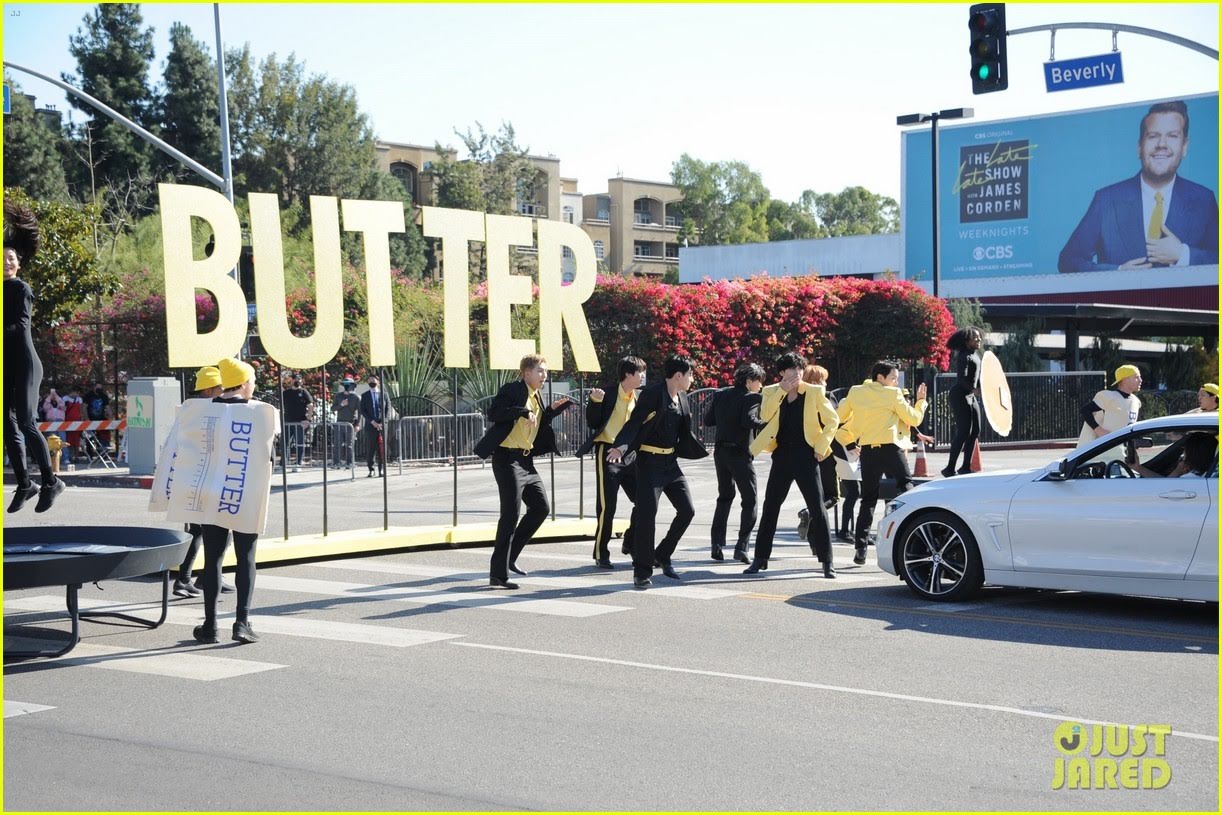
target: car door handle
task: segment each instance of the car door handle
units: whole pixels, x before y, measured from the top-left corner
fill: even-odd
[[[1176,490],[1168,492],[1162,493],[1158,497],[1170,500],[1184,500],[1193,499],[1196,497],[1197,493],[1193,491],[1183,490]]]

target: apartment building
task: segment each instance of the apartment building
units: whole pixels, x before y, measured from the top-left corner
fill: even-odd
[[[601,269],[609,273],[660,276],[679,265],[679,217],[670,209],[683,199],[679,189],[670,183],[613,177],[607,181],[607,192],[584,195],[579,191],[577,179],[561,177],[559,173],[560,160],[553,156],[528,156],[537,173],[533,185],[524,190],[514,209],[521,215],[567,222],[581,227],[591,238]],[[378,140],[376,144],[379,167],[402,181],[417,207],[432,201],[430,167],[440,156],[434,147],[391,142]],[[567,279],[573,273],[573,257],[566,249],[562,268]]]

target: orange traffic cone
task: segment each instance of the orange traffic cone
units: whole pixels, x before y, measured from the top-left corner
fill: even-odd
[[[925,445],[923,441],[918,440],[916,446],[916,455],[913,476],[917,478],[924,478],[928,477],[927,459],[925,453]]]
[[[981,472],[982,468],[980,452],[980,444],[978,439],[974,444],[971,460],[971,472]]]

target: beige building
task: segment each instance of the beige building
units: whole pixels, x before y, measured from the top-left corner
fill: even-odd
[[[527,156],[536,169],[535,184],[515,203],[515,210],[525,216],[562,221],[580,226],[593,240],[597,260],[609,273],[659,276],[679,265],[679,220],[670,208],[682,199],[679,189],[670,183],[621,178],[608,179],[606,193],[583,195],[579,192],[577,179],[560,177],[560,160],[553,156]],[[377,141],[376,148],[380,168],[400,179],[418,207],[433,200],[429,168],[439,156],[434,147]],[[566,249],[564,268],[567,277],[572,272],[572,258]]]

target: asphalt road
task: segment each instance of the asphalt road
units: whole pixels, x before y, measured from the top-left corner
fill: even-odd
[[[592,570],[587,542],[530,546],[519,561],[532,573],[516,594],[487,589],[487,549],[438,550],[262,569],[252,622],[263,638],[256,645],[196,645],[189,631],[201,619],[200,600],[174,600],[168,624],[154,631],[84,621],[81,645],[66,659],[5,665],[4,808],[11,810],[816,810],[833,809],[1216,810],[1218,802],[1217,606],[1072,593],[989,589],[973,602],[950,605],[925,603],[873,564],[853,567],[850,546],[835,547],[841,578],[828,582],[792,528],[798,493],[786,504],[775,557],[765,577],[743,576],[740,564],[715,564],[706,555],[713,492],[711,463],[689,466],[699,513],[676,558],[681,584],[657,576],[651,591],[632,591],[629,570]],[[1161,790],[1054,790],[1055,730],[1064,721],[1171,725],[1164,756],[1173,776]],[[47,516],[9,515],[8,525],[35,522],[156,524],[139,489],[74,488]],[[451,473],[433,470],[394,476],[387,481],[391,524],[448,522]],[[62,594],[49,589],[5,593],[5,640],[64,632]],[[380,525],[380,481],[359,479],[327,487],[331,530]],[[461,520],[493,520],[496,500],[489,472],[474,467],[460,472]],[[303,472],[289,491],[292,533],[321,530],[321,489]],[[160,593],[152,582],[132,579],[83,588],[81,604],[147,603]],[[557,508],[561,515],[577,513],[576,466],[558,463]],[[1056,454],[1034,452],[986,460],[986,465],[1038,463]],[[282,532],[275,509],[269,536]]]

